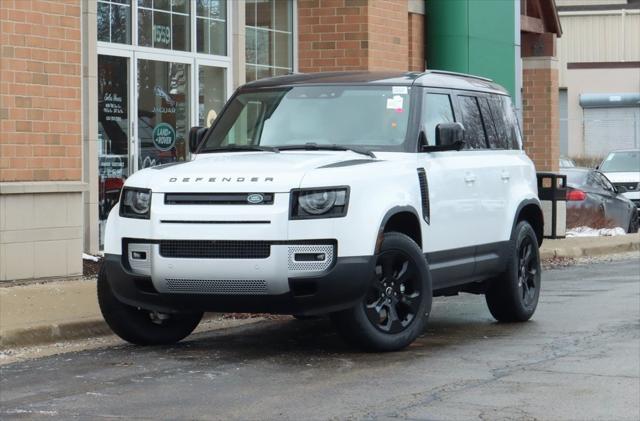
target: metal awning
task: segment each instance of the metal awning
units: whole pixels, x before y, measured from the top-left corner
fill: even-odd
[[[601,108],[624,107],[640,107],[640,93],[588,93],[580,95],[579,100],[580,106],[583,108]]]

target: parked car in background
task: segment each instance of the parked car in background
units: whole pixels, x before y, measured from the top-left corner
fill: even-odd
[[[621,193],[626,197],[634,202],[636,207],[640,209],[640,149],[611,151],[597,168],[604,173],[617,189]]]
[[[634,203],[618,191],[602,172],[592,168],[561,168],[560,173],[567,176],[567,227],[588,226],[593,228],[614,227],[621,227],[630,233],[638,232],[638,211]]]
[[[560,157],[559,160],[559,167],[562,168],[571,168],[576,167],[576,163],[572,159],[565,157]]]

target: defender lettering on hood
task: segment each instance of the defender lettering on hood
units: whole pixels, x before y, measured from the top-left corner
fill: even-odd
[[[180,182],[207,182],[211,183],[222,182],[235,182],[239,183],[248,182],[274,182],[274,177],[184,177],[180,178],[176,177],[169,178],[169,183]]]

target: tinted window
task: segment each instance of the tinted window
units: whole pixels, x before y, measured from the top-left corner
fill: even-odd
[[[486,149],[487,147],[485,134],[477,99],[476,97],[466,96],[459,96],[459,102],[465,129],[465,149]]]
[[[509,141],[509,149],[521,149],[522,141],[519,126],[518,120],[513,107],[511,101],[510,97],[506,96],[501,96],[500,98],[502,105],[502,113],[505,119],[506,125],[509,135],[508,137]]]
[[[508,118],[504,112],[501,98],[495,96],[488,100],[496,132],[496,141],[494,142],[489,141],[492,148],[505,149],[517,149],[512,146],[516,143],[513,138],[513,133],[509,129],[509,125],[510,123]]]
[[[506,149],[500,142],[493,120],[492,115],[490,108],[488,99],[484,97],[478,98],[483,120],[486,133],[488,139],[489,147],[493,149]]]
[[[437,124],[444,123],[454,122],[453,112],[449,95],[429,93],[426,97],[424,109],[424,116],[423,120],[427,138],[427,143],[430,145],[435,145],[435,131]]]

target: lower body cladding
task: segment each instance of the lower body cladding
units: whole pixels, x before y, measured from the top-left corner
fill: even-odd
[[[351,307],[364,296],[375,272],[375,256],[337,257],[337,245],[335,241],[241,241],[167,240],[156,241],[128,239],[123,242],[123,255],[106,254],[105,259],[106,277],[116,297],[125,304],[161,312],[202,311],[229,312],[260,312],[307,315],[327,313]]]

